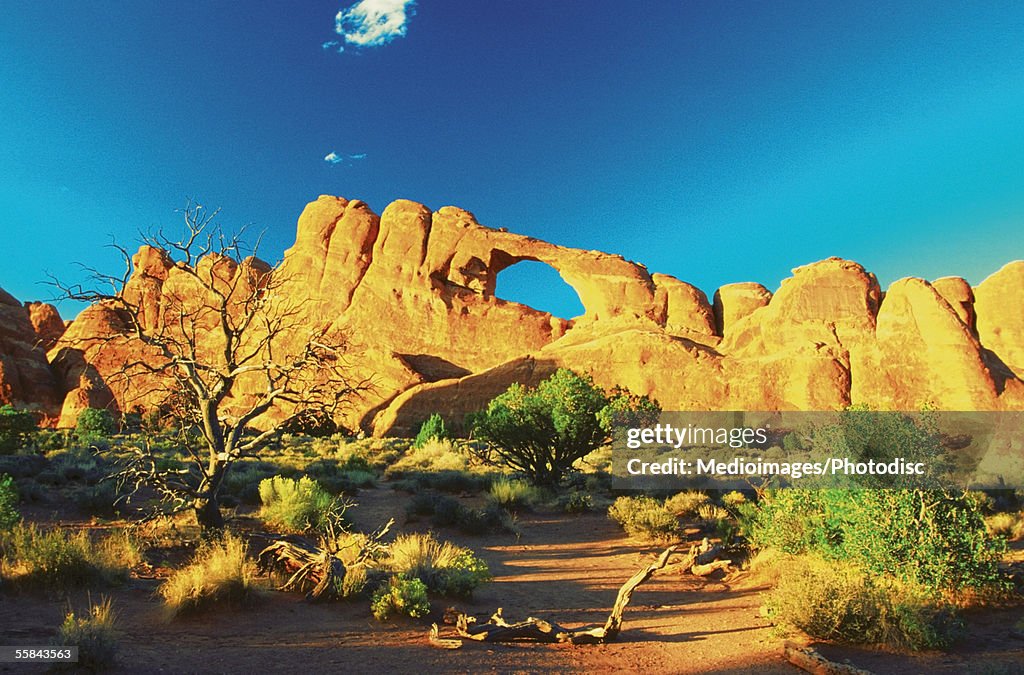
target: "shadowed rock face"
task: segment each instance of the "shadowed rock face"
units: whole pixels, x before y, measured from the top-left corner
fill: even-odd
[[[61,394],[46,358],[45,346],[55,340],[64,329],[54,306],[31,302],[27,307],[0,288],[0,405],[9,404],[38,411],[47,418],[52,418],[60,407]]]
[[[603,386],[621,385],[658,399],[665,409],[834,409],[857,403],[913,409],[928,403],[947,409],[1024,409],[1024,311],[1024,261],[1009,264],[974,290],[959,278],[900,280],[884,296],[875,277],[856,263],[833,258],[797,268],[774,294],[756,283],[729,284],[716,291],[713,306],[702,291],[668,275],[648,273],[645,267],[615,255],[569,248],[480,225],[471,213],[449,206],[435,212],[405,199],[390,204],[379,217],[362,201],[324,195],[306,207],[299,219],[296,241],[276,273],[285,277],[282,292],[301,303],[308,322],[344,329],[350,337],[354,377],[371,379],[375,388],[354,406],[346,422],[377,434],[411,433],[430,413],[439,412],[455,425],[514,381],[534,384],[561,366],[589,373]],[[498,273],[523,260],[545,262],[578,293],[586,312],[570,322],[494,296]],[[49,352],[64,384],[66,421],[83,404],[110,394],[121,405],[121,391],[101,392],[109,371],[123,357],[110,349],[73,352],[66,337]],[[161,296],[179,273],[162,252],[144,247],[134,258],[135,271],[127,291],[144,310],[144,322],[158,316]],[[118,319],[95,307],[72,325],[76,344],[117,331]]]

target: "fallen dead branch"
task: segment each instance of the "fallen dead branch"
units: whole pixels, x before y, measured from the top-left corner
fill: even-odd
[[[318,545],[305,538],[293,535],[279,538],[262,550],[258,557],[261,568],[280,571],[289,575],[288,580],[278,589],[286,591],[313,587],[306,593],[306,598],[314,601],[328,599],[337,596],[337,589],[341,588],[347,571],[346,565],[341,558],[343,551],[351,567],[364,566],[382,555],[384,549],[383,538],[394,523],[393,519],[373,533],[362,538],[344,537],[345,533],[330,521],[326,532],[322,534]],[[355,547],[354,551],[346,550]]]
[[[790,663],[803,670],[814,675],[872,675],[870,671],[865,670],[846,664],[838,663],[828,660],[811,647],[803,646],[787,640],[784,644],[783,655]]]
[[[678,563],[674,563],[668,568],[672,572],[682,574],[691,573],[697,576],[707,576],[719,569],[725,570],[731,567],[732,560],[717,560],[723,549],[718,544],[712,546],[706,537],[699,545],[693,545],[684,559]]]
[[[623,613],[637,587],[649,579],[655,572],[664,568],[670,557],[677,550],[674,546],[666,549],[654,563],[641,569],[626,581],[620,589],[608,618],[603,626],[568,629],[556,623],[533,617],[509,624],[504,618],[500,607],[487,623],[477,624],[475,619],[463,613],[456,614],[456,632],[460,638],[484,642],[509,642],[524,641],[581,644],[599,644],[615,640],[621,630]],[[429,637],[431,644],[442,648],[451,649],[452,640],[439,638],[435,623]]]

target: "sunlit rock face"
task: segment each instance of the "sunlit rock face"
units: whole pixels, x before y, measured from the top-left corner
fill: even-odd
[[[833,258],[796,268],[774,293],[757,283],[726,284],[709,298],[696,287],[615,255],[565,247],[481,225],[470,212],[450,206],[433,211],[413,201],[397,200],[377,216],[364,202],[323,195],[306,207],[299,218],[296,239],[276,273],[282,302],[299,304],[309,325],[329,325],[348,336],[352,376],[372,385],[346,412],[345,425],[377,434],[412,433],[429,414],[439,412],[454,426],[514,381],[533,385],[561,366],[588,373],[603,387],[620,385],[657,398],[665,409],[823,410],[857,404],[916,409],[926,404],[948,409],[1019,409],[1024,407],[1024,311],[1024,261],[1011,263],[973,289],[960,278],[900,280],[883,293],[875,276],[855,262]],[[117,406],[127,405],[127,393],[111,383],[110,375],[136,347],[127,336],[121,341],[100,340],[124,332],[123,319],[107,307],[88,310],[49,351],[64,400],[64,423],[83,407],[107,397]],[[580,298],[585,313],[568,321],[494,295],[499,273],[521,261],[538,261],[553,267]],[[126,293],[142,310],[142,323],[159,321],[164,294],[187,292],[185,276],[163,252],[145,247],[134,257],[135,270]],[[202,261],[228,280],[240,272],[221,260]]]

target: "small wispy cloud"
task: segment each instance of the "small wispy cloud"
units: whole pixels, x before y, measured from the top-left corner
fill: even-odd
[[[351,154],[340,154],[334,151],[331,151],[323,158],[326,163],[333,165],[347,165],[359,160],[365,159],[368,155],[365,153]]]
[[[343,39],[324,42],[321,48],[326,49],[336,48],[338,52],[343,52],[346,45],[363,48],[385,45],[397,38],[406,36],[409,19],[415,14],[416,0],[362,0],[338,12],[335,18],[335,32]]]

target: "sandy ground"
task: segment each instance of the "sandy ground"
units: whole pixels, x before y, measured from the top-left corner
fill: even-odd
[[[495,672],[793,673],[798,671],[781,658],[781,640],[759,614],[761,588],[742,578],[732,583],[662,573],[639,588],[626,612],[623,632],[614,644],[592,646],[466,643],[461,650],[444,651],[428,645],[429,619],[380,624],[368,612],[368,602],[310,604],[297,595],[270,591],[251,609],[224,608],[204,615],[168,622],[163,617],[155,593],[157,579],[134,579],[127,587],[109,592],[119,616],[122,633],[117,673],[327,672],[366,673]],[[660,549],[631,540],[602,514],[566,515],[521,515],[522,536],[461,537],[448,531],[439,534],[471,547],[488,562],[496,580],[481,587],[471,600],[451,603],[484,620],[499,606],[508,620],[536,616],[570,627],[603,623],[621,583],[656,557]],[[969,639],[951,654],[905,655],[824,645],[821,651],[879,673],[952,672],[1024,673],[1024,641],[1013,627],[1024,613],[1020,608],[973,617]],[[6,592],[0,594],[0,644],[48,643],[67,608],[67,600]],[[369,528],[396,514],[401,526],[403,501],[398,494],[384,488],[362,492],[356,522]],[[42,668],[0,664],[2,672],[43,672]],[[76,607],[86,606],[85,592],[71,596]],[[408,523],[402,530],[425,528],[424,524]],[[445,607],[435,601],[435,621]]]

